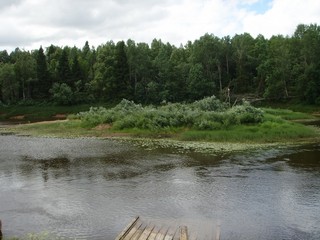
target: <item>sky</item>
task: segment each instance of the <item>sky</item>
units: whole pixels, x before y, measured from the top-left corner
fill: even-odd
[[[213,34],[219,37],[232,36],[246,32],[255,37],[260,33],[269,39],[272,35],[292,35],[298,24],[320,24],[320,0],[315,0],[0,0],[0,50],[12,51],[17,47],[28,50],[39,49],[40,46],[47,47],[51,45],[77,47],[82,47],[87,40],[89,45],[96,47],[111,40],[115,42],[122,40],[132,39],[136,42],[142,42],[151,43],[154,38],[179,46],[198,39],[206,33]]]

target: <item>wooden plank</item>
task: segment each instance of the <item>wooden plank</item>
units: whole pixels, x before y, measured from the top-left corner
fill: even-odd
[[[142,233],[139,239],[140,240],[147,240],[154,228],[155,227],[154,224],[149,224]]]
[[[209,225],[201,231],[197,228],[194,229],[190,228],[188,230],[187,226],[180,226],[175,222],[171,222],[164,225],[162,227],[158,226],[153,223],[149,223],[145,221],[138,217],[136,217],[117,237],[115,240],[197,240],[210,240],[208,239],[216,240],[220,240],[220,223],[217,224],[215,228]]]
[[[220,240],[220,228],[221,228],[219,223],[216,228],[215,240]]]
[[[168,231],[168,227],[163,226],[158,233],[155,239],[156,240],[163,240],[165,237]]]
[[[180,227],[176,227],[175,233],[173,237],[173,240],[180,240]]]
[[[127,227],[117,236],[115,240],[122,240],[127,233],[128,232],[130,231],[138,220],[139,218],[139,216],[137,217],[127,225]]]
[[[180,240],[188,240],[188,234],[187,227],[185,226],[181,226],[180,229]]]
[[[143,232],[147,226],[147,224],[143,222],[139,228],[138,228],[134,234],[130,239],[131,240],[139,240],[140,237]]]
[[[170,226],[165,236],[164,240],[172,240],[174,236],[175,232],[175,231],[176,230],[171,227]]]
[[[123,239],[124,240],[130,240],[135,233],[140,227],[142,225],[142,221],[138,220],[133,228],[131,228],[131,230],[127,233]]]
[[[173,236],[172,240],[180,240],[180,234],[178,229]]]
[[[148,238],[148,240],[155,240],[158,233],[159,233],[160,229],[156,224],[150,235]]]

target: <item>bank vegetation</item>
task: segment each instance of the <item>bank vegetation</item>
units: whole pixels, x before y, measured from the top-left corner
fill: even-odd
[[[305,119],[314,120],[316,118],[309,114],[296,112],[289,110],[266,108],[258,108],[251,105],[245,101],[232,107],[228,103],[222,102],[213,96],[189,103],[164,103],[159,106],[148,105],[146,106],[124,99],[117,105],[111,108],[101,107],[92,107],[87,111],[69,115],[67,120],[18,125],[10,130],[17,132],[28,134],[62,137],[132,137],[157,139],[162,138],[186,141],[224,142],[253,143],[294,142],[313,140],[319,138],[319,132],[316,127],[308,126],[295,121]]]

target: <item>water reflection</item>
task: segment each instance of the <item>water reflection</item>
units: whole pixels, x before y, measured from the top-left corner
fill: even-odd
[[[319,159],[320,151],[320,145],[318,144],[309,144],[311,145],[307,145],[300,147],[298,147],[288,150],[279,156],[278,156],[268,159],[268,162],[271,163],[278,164],[279,162],[282,164],[297,170],[298,171],[307,171],[316,173],[320,171],[320,157]]]
[[[104,141],[89,139],[53,139],[0,136],[0,217],[6,219],[5,234],[11,236],[31,232],[50,231],[59,236],[81,239],[112,239],[134,216],[139,215],[153,219],[178,219],[195,223],[221,221],[223,239],[318,239],[320,235],[320,181],[319,144],[300,147],[277,148],[236,154],[210,155],[196,153],[178,154],[169,149],[148,151],[123,143],[108,140]]]

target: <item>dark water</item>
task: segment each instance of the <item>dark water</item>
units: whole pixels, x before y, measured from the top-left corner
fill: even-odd
[[[182,221],[214,224],[221,222],[221,239],[320,239],[320,144],[299,147],[277,148],[252,152],[211,156],[193,153],[179,154],[170,149],[148,151],[129,144],[106,140],[82,139],[58,139],[5,136],[0,136],[0,217],[3,221],[4,236],[20,236],[32,232],[49,232],[61,237],[84,239],[112,239],[137,215],[159,220],[178,219]]]

